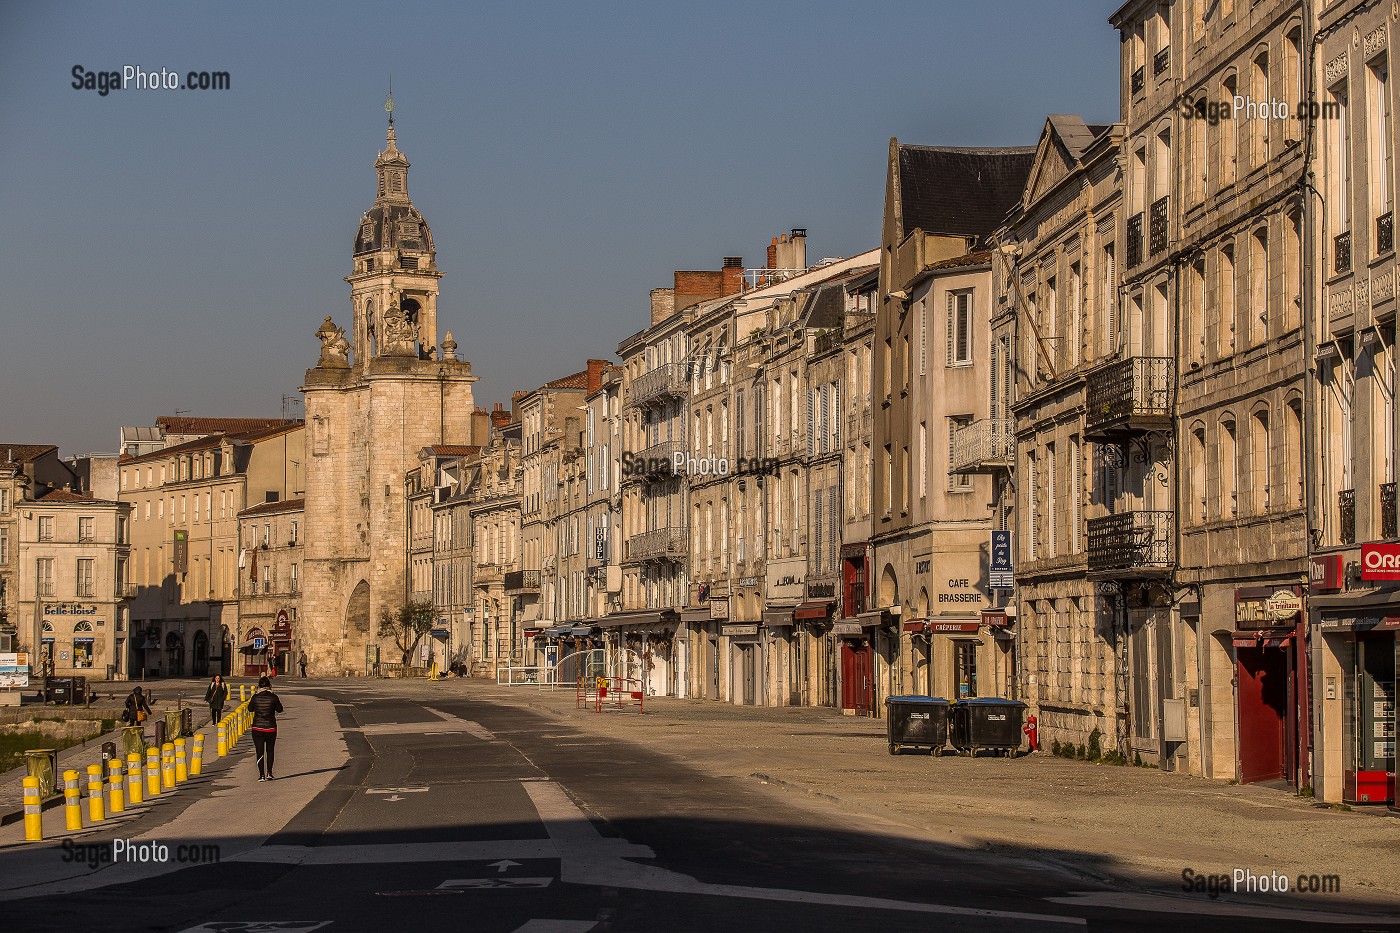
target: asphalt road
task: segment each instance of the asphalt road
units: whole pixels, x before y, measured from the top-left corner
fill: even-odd
[[[857,931],[1126,930],[1269,931],[1285,929],[1396,930],[1399,926],[1373,920],[1349,922],[1346,904],[1293,894],[1249,900],[1192,896],[1171,898],[1096,885],[1040,859],[1034,848],[992,853],[932,843],[916,844],[882,835],[855,813],[845,820],[752,784],[700,775],[651,748],[580,733],[536,712],[474,700],[470,691],[358,682],[280,688],[289,710],[304,696],[333,702],[350,753],[331,781],[272,838],[230,859],[132,882],[0,903],[0,928],[17,933],[96,931],[383,931],[443,929],[504,933],[619,933],[623,931]],[[253,810],[265,785],[246,781],[208,793],[235,794]],[[279,760],[304,770],[309,764],[283,747]],[[1310,923],[1296,909],[1331,912]]]

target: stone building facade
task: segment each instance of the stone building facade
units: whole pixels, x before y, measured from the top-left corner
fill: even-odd
[[[399,607],[408,596],[405,478],[417,465],[417,452],[432,444],[472,444],[481,440],[473,437],[473,376],[470,364],[460,359],[450,330],[439,343],[437,314],[440,277],[431,231],[408,196],[406,156],[398,149],[391,121],[386,147],[376,159],[377,195],[356,231],[350,275],[350,336],[327,317],[316,333],[323,345],[318,363],[306,372],[304,392],[308,432],[303,617],[310,668],[317,675],[362,673],[374,666],[381,646],[376,622],[382,610]]]
[[[20,559],[20,504],[50,488],[70,489],[77,480],[71,468],[59,458],[57,446],[51,445],[0,444],[0,651],[18,650],[14,646],[18,644],[32,645],[22,628],[19,607]]]
[[[224,647],[222,673],[237,676],[262,676],[270,666],[280,673],[297,670],[296,663],[303,649],[300,616],[305,519],[304,498],[298,497],[257,503],[238,512],[238,613],[226,623],[231,636]]]

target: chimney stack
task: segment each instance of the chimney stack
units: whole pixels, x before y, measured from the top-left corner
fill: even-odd
[[[510,424],[512,419],[510,412],[505,411],[502,403],[496,402],[490,414],[490,420],[493,427],[498,428],[502,428]]]
[[[806,253],[806,228],[793,228],[789,234],[785,234],[776,240],[777,267],[790,270],[801,270],[807,268]]]
[[[770,244],[767,249],[766,268],[770,270],[777,268],[778,237],[774,236]]]
[[[657,288],[650,291],[651,306],[651,324],[655,325],[673,314],[675,310],[675,292],[673,288]]]
[[[609,360],[588,359],[587,364],[587,394],[591,395],[597,392],[601,385],[602,375],[611,364]]]
[[[743,291],[744,282],[743,257],[724,257],[721,272],[722,277],[721,292],[721,297],[726,297]]]

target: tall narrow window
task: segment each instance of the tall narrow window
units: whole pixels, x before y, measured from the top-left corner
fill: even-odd
[[[972,489],[972,478],[970,474],[952,472],[954,438],[959,430],[971,424],[973,418],[969,415],[960,415],[948,417],[948,489],[952,491],[966,491]]]
[[[1059,511],[1056,445],[1052,442],[1047,444],[1045,449],[1046,497],[1046,522],[1045,549],[1047,557],[1054,557],[1057,553],[1057,526],[1059,522]]]
[[[1069,549],[1070,553],[1080,553],[1082,549],[1083,509],[1083,463],[1080,437],[1076,434],[1070,437],[1068,470],[1069,492],[1071,499],[1070,508]]]
[[[1239,131],[1238,124],[1243,121],[1231,119],[1219,121],[1217,129],[1219,144],[1219,160],[1222,172],[1222,185],[1227,186],[1235,182],[1237,175],[1237,135]],[[1223,82],[1220,101],[1233,101],[1237,94],[1238,83],[1233,75]]]
[[[1080,263],[1076,262],[1070,266],[1069,292],[1067,296],[1068,323],[1064,330],[1067,366],[1072,369],[1080,364],[1081,345],[1083,341],[1082,326],[1082,276]]]
[[[1248,119],[1252,165],[1256,167],[1267,163],[1269,150],[1269,127],[1274,121],[1267,117],[1252,116]],[[1261,107],[1269,98],[1269,65],[1267,52],[1262,52],[1255,58],[1251,75],[1251,93],[1254,101],[1259,101]]]
[[[1371,207],[1376,227],[1372,254],[1380,255],[1393,250],[1393,217],[1394,153],[1395,141],[1392,134],[1391,111],[1387,55],[1382,55],[1369,63],[1368,80],[1370,96],[1368,136]]]
[[[1189,488],[1191,499],[1188,504],[1187,517],[1190,522],[1195,523],[1203,522],[1207,519],[1206,470],[1206,440],[1205,427],[1200,424],[1191,429],[1192,443],[1190,449],[1188,468],[1189,472]]]
[[[1249,270],[1250,305],[1247,311],[1251,346],[1260,343],[1268,338],[1269,300],[1269,279],[1270,281],[1267,228],[1259,228],[1250,239],[1251,247]]]
[[[1220,427],[1218,456],[1222,495],[1220,507],[1221,517],[1232,517],[1238,514],[1238,470],[1236,425],[1233,419],[1228,419],[1221,422]]]
[[[1269,416],[1266,409],[1261,409],[1255,413],[1251,421],[1250,456],[1252,474],[1250,479],[1254,501],[1254,513],[1259,514],[1267,513],[1271,508],[1271,439],[1269,431]]]
[[[926,422],[920,422],[919,427],[917,454],[917,467],[920,498],[925,498],[927,494],[927,427]]]
[[[1206,284],[1205,259],[1201,258],[1192,263],[1188,280],[1188,290],[1185,298],[1187,307],[1188,317],[1183,338],[1183,349],[1187,366],[1193,368],[1200,365],[1205,356]]]
[[[946,342],[947,348],[947,363],[950,367],[971,364],[972,320],[973,294],[971,290],[951,292],[948,297]]]
[[[1104,349],[1105,355],[1112,355],[1117,351],[1119,344],[1119,323],[1116,266],[1115,246],[1111,241],[1104,244],[1102,251],[1102,294],[1099,304],[1103,317],[1105,338]]]
[[[1330,91],[1335,112],[1334,119],[1330,120],[1331,136],[1329,175],[1332,181],[1331,196],[1328,213],[1332,229],[1328,232],[1333,237],[1349,232],[1351,228],[1351,146],[1349,121],[1348,92],[1346,82],[1342,82]],[[1350,270],[1349,256],[1344,267],[1339,256],[1334,256],[1334,272],[1339,274]]]
[[[1036,452],[1032,450],[1027,452],[1025,491],[1027,504],[1025,525],[1027,532],[1023,537],[1026,549],[1025,557],[1029,562],[1038,559],[1039,545],[1039,485]]]
[[[927,371],[927,361],[929,318],[927,297],[920,299],[918,306],[917,322],[919,329],[919,374],[924,375]]]
[[[1234,252],[1233,246],[1227,245],[1221,249],[1219,255],[1217,316],[1218,340],[1217,345],[1218,355],[1223,358],[1232,355],[1235,349],[1236,287]]]

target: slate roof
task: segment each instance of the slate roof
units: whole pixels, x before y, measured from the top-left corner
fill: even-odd
[[[430,445],[424,448],[436,456],[451,457],[476,456],[482,450],[481,446],[475,445],[437,444],[439,445]]]
[[[294,420],[275,419],[274,424],[247,431],[210,434],[181,444],[163,448],[137,456],[122,456],[118,461],[122,463],[130,463],[160,460],[170,455],[216,448],[221,446],[226,439],[235,442],[253,443],[301,428],[304,423]]]
[[[1020,200],[1035,156],[1035,147],[979,148],[959,148],[904,145],[896,143],[899,200],[904,236],[917,227],[928,233],[986,238],[996,229],[1009,209]]]
[[[831,328],[843,326],[845,314],[845,291],[844,282],[825,283],[818,287],[806,312],[806,326],[812,328]]]

